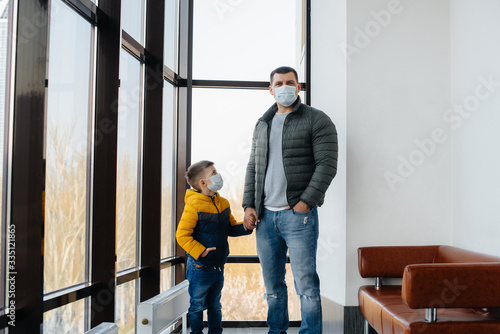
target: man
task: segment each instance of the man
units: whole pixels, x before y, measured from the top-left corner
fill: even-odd
[[[298,94],[301,88],[296,71],[290,67],[279,67],[271,73],[269,90],[277,102],[258,120],[254,130],[251,154],[246,173],[243,206],[245,210],[244,225],[246,229],[256,229],[257,251],[263,272],[268,308],[267,322],[270,333],[286,333],[289,323],[288,312],[287,289],[285,282],[285,267],[288,250],[297,293],[300,297],[302,322],[300,333],[322,333],[322,315],[318,276],[316,270],[316,257],[318,233],[318,220],[317,207],[323,204],[325,193],[336,173],[338,148],[336,128],[328,116],[321,111],[301,103]]]

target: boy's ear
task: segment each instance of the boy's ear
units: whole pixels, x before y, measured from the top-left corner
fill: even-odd
[[[204,187],[206,187],[206,182],[202,179],[200,179],[199,182],[200,190]]]

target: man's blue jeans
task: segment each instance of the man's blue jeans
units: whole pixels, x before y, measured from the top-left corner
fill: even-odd
[[[222,288],[224,283],[224,267],[217,268],[206,266],[195,260],[190,256],[188,256],[187,267],[187,271],[186,275],[189,282],[189,286],[188,290],[190,297],[190,306],[188,312],[188,317],[191,329],[191,334],[202,334],[204,329],[203,318],[203,311],[208,309],[208,334],[217,334],[222,333],[221,323],[222,319],[221,305],[220,301]]]
[[[322,314],[319,284],[319,278],[316,271],[316,257],[318,233],[318,218],[317,209],[313,208],[310,212],[306,213],[297,212],[292,210],[272,211],[266,209],[264,215],[256,228],[257,250],[263,273],[268,307],[267,325],[269,326],[269,333],[286,333],[289,325],[287,290],[285,279],[285,266],[287,259],[287,249],[289,253],[296,291],[300,298],[302,322],[299,334],[322,333]]]

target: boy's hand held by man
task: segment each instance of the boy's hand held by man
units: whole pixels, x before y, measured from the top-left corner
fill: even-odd
[[[245,210],[244,220],[243,225],[246,231],[247,230],[252,230],[256,228],[256,224],[259,220],[257,219],[257,215],[255,209],[248,206]]]

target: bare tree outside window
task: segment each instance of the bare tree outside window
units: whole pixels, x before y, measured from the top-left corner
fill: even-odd
[[[50,40],[48,73],[47,110],[45,141],[46,174],[45,187],[44,280],[44,293],[49,293],[88,281],[86,259],[87,239],[89,179],[90,162],[89,153],[89,120],[91,116],[92,64],[93,26],[78,15],[60,0],[52,0],[50,7]],[[44,332],[58,332],[77,333],[83,331],[84,317],[84,299],[48,312],[44,314]]]

